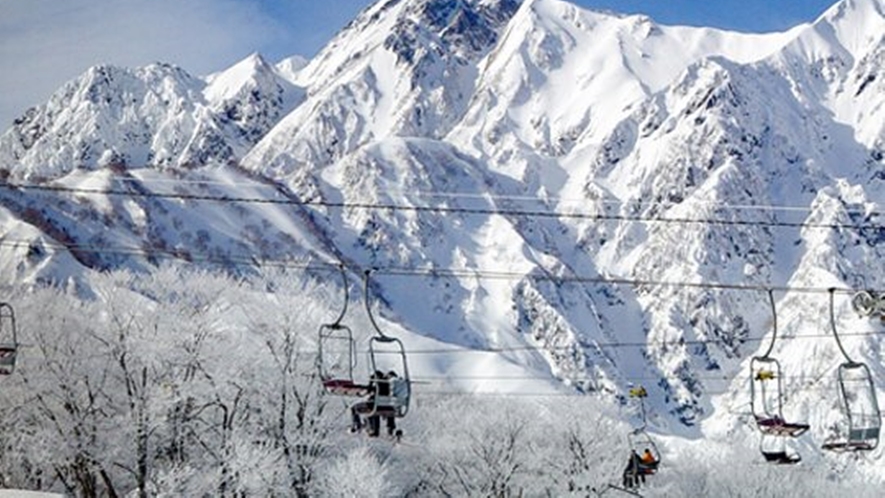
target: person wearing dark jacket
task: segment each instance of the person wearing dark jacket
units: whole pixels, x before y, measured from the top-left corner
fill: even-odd
[[[376,396],[382,396],[389,395],[390,389],[389,383],[382,372],[376,370],[370,378],[369,387],[370,393],[366,399],[355,404],[351,407],[352,421],[351,432],[358,432],[363,428],[362,415],[374,413],[375,409],[375,402]],[[370,436],[377,436],[379,431],[379,419],[377,415],[370,415],[368,421]]]
[[[628,460],[628,463],[623,473],[623,486],[628,489],[640,486],[640,479],[644,484],[645,480],[645,474],[640,469],[641,461],[641,457],[635,450],[631,450],[631,454]]]

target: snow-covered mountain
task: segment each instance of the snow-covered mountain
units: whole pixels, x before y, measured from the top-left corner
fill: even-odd
[[[263,261],[344,262],[353,269],[379,267],[386,318],[419,335],[461,348],[499,349],[503,358],[540,378],[555,378],[579,390],[621,400],[631,382],[648,385],[653,424],[673,432],[729,431],[744,422],[731,413],[745,400],[747,359],[762,347],[771,322],[766,293],[750,288],[883,288],[880,210],[885,159],[885,3],[881,0],[841,0],[814,22],[783,33],[760,35],[661,25],[646,17],[589,11],[557,0],[385,0],[368,7],[309,62],[290,59],[274,66],[256,55],[205,79],[162,64],[136,69],[96,66],[60,89],[44,105],[28,110],[0,139],[0,167],[8,183],[0,190],[3,276],[7,283],[74,282],[84,272],[124,266],[148,272],[160,257],[245,271]],[[835,342],[814,337],[828,330],[825,293],[789,291],[777,297],[785,339],[774,347],[789,369],[810,377],[836,367]],[[789,384],[799,410],[826,419],[831,399],[799,382]],[[876,364],[876,381],[885,386],[878,337],[848,343],[850,350]],[[851,313],[846,294],[839,294],[838,319],[848,324]],[[454,374],[459,362],[440,362],[440,374]]]

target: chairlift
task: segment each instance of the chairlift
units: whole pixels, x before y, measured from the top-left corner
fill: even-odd
[[[638,460],[635,464],[636,473],[643,475],[652,475],[656,473],[661,461],[661,454],[656,444],[647,431],[647,418],[644,400],[648,394],[646,390],[643,386],[638,386],[630,389],[628,393],[630,397],[639,400],[641,421],[641,425],[628,433],[628,444],[630,451],[630,459],[638,455]]]
[[[387,335],[379,327],[373,315],[369,301],[369,286],[371,270],[366,270],[364,274],[364,300],[368,316],[376,334],[369,339],[368,348],[369,366],[373,376],[384,375],[381,379],[374,378],[372,382],[374,390],[373,396],[374,404],[373,409],[369,416],[380,416],[401,418],[407,415],[410,406],[411,392],[411,383],[406,352],[403,344],[398,338]]]
[[[769,288],[768,293],[773,319],[772,338],[768,348],[762,356],[752,357],[750,364],[751,410],[756,424],[764,439],[769,436],[778,437],[797,437],[807,432],[810,426],[803,423],[786,422],[783,415],[783,402],[784,396],[782,368],[779,361],[771,356],[777,337],[777,315],[773,293]],[[765,449],[768,445],[761,445],[763,454],[768,462],[772,459],[781,460],[781,455],[777,454],[771,455]]]
[[[654,441],[645,429],[635,429],[628,434],[628,439],[631,455],[634,453],[641,456],[638,465],[639,472],[645,475],[651,475],[656,473],[661,461],[660,451]],[[647,454],[651,456],[643,458]]]
[[[9,375],[13,373],[16,364],[17,352],[18,348],[15,315],[12,306],[6,303],[0,303],[0,375]]]
[[[317,366],[324,389],[330,394],[346,396],[361,396],[366,394],[367,388],[354,382],[354,369],[356,365],[356,355],[353,334],[350,328],[341,322],[346,314],[349,300],[348,284],[344,265],[339,266],[343,278],[344,300],[342,310],[334,322],[320,325],[318,336],[318,345]]]
[[[881,424],[881,416],[871,371],[865,363],[854,361],[843,347],[835,323],[834,300],[835,289],[830,288],[829,293],[830,315],[830,324],[839,349],[845,360],[837,369],[837,378],[844,419],[841,426],[845,428],[840,438],[823,444],[822,449],[839,452],[871,451],[878,446]]]

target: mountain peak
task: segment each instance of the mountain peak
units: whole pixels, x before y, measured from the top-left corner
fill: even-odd
[[[250,83],[254,85],[275,77],[274,69],[258,52],[251,54],[227,69],[206,78],[208,85],[203,93],[208,102],[218,102],[227,99],[240,92],[242,88]]]
[[[841,0],[826,11],[812,24],[812,32],[823,42],[841,46],[854,57],[859,57],[869,51],[871,47],[881,43],[885,32],[885,0]]]

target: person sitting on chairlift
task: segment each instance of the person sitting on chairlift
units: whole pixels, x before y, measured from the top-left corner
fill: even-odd
[[[390,385],[385,379],[384,374],[380,371],[376,370],[369,379],[369,383],[370,393],[366,399],[355,404],[351,407],[352,421],[351,432],[359,432],[363,427],[361,415],[372,413],[375,409],[375,401],[376,395],[381,396],[389,395]],[[373,437],[377,436],[379,432],[379,419],[377,415],[371,415],[368,420],[369,430],[369,435]]]
[[[656,468],[657,464],[657,460],[654,456],[649,448],[646,448],[643,453],[640,459],[641,467],[648,471],[652,471]]]
[[[386,374],[386,385],[387,395],[392,395],[398,398],[399,393],[397,393],[395,389],[398,377],[395,371],[391,370]],[[393,436],[396,431],[396,407],[390,407],[394,410],[386,416],[386,427],[388,435]],[[376,427],[380,426],[380,423],[376,423]]]
[[[635,450],[631,450],[627,465],[623,473],[623,486],[628,489],[640,486],[640,480],[643,484],[645,481],[645,472],[640,471],[641,465],[641,457]]]

